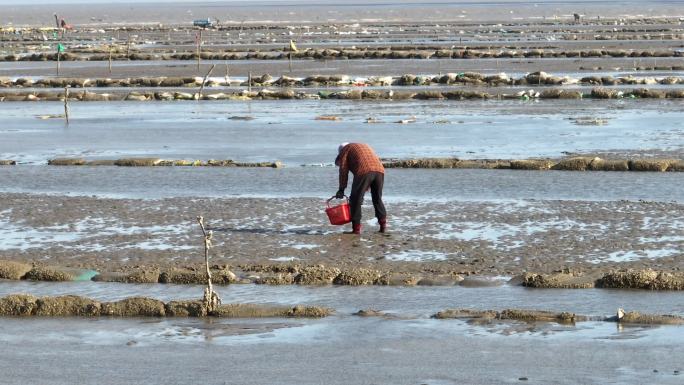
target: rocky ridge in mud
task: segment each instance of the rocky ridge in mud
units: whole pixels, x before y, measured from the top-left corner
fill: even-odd
[[[231,271],[225,266],[212,266],[212,282],[218,285],[241,284],[295,285],[386,286],[452,286],[479,287],[500,285],[504,281],[494,281],[475,275],[460,274],[453,271],[449,273],[431,271],[413,272],[371,269],[373,268],[315,265],[242,265]],[[207,283],[206,272],[200,269],[182,268],[176,267],[166,270],[150,266],[143,268],[130,268],[115,272],[92,272],[91,277],[79,278],[87,269],[82,269],[54,266],[33,266],[19,262],[0,260],[0,279],[11,280],[50,281],[62,282],[80,280],[90,280],[98,282],[143,283],[202,285]],[[602,288],[657,290],[684,290],[684,273],[650,270],[630,270],[621,271],[595,272],[583,273],[566,270],[552,273],[536,273],[528,272],[510,279],[509,284],[535,288],[579,289]]]
[[[201,317],[211,316],[226,318],[251,318],[274,317],[309,318],[321,318],[331,315],[333,310],[321,307],[297,305],[293,307],[250,304],[223,304],[214,312],[208,312],[202,301],[171,301],[167,303],[155,299],[143,297],[132,297],[113,302],[100,302],[89,298],[72,295],[53,297],[38,297],[28,294],[13,294],[0,299],[0,316],[20,316],[61,317],[76,316],[95,317],[99,316],[130,317]]]
[[[518,321],[528,323],[550,322],[562,324],[574,324],[578,322],[594,321],[615,322],[624,325],[680,325],[684,324],[684,317],[669,315],[660,315],[644,314],[634,311],[626,312],[622,309],[618,309],[617,315],[609,317],[593,317],[580,315],[570,312],[556,312],[535,310],[519,309],[506,309],[501,311],[489,310],[457,309],[448,309],[434,314],[431,318],[444,320],[449,319],[455,319],[466,320],[470,322],[477,323],[507,322]]]
[[[249,91],[249,90],[206,93],[193,92],[141,91],[130,92],[114,89],[106,93],[102,93],[86,91],[70,93],[69,102],[96,102],[119,101],[135,102],[158,101],[194,101],[198,100],[215,101],[280,100],[452,100],[507,100],[588,99],[596,100],[609,99],[684,99],[684,89],[639,88],[627,90],[605,88],[594,88],[589,91],[557,89],[553,88],[539,91],[533,89],[514,92],[489,92],[478,89],[432,90],[419,89],[412,91],[407,90],[373,89],[356,89],[350,90],[307,92],[293,89]],[[21,102],[64,101],[64,92],[20,90],[0,93],[0,102]]]
[[[420,75],[406,74],[398,76],[373,76],[366,78],[355,78],[349,75],[315,75],[302,78],[297,78],[284,75],[277,79],[268,74],[253,76],[246,80],[232,80],[228,78],[211,78],[207,80],[200,77],[148,77],[126,78],[53,78],[41,77],[37,78],[25,77],[13,79],[8,77],[0,77],[0,88],[15,89],[61,89],[65,87],[73,88],[76,93],[79,89],[106,88],[197,88],[203,86],[208,88],[217,87],[278,87],[282,88],[357,87],[381,87],[442,86],[467,87],[524,86],[541,87],[542,92],[547,92],[546,97],[550,97],[556,94],[558,98],[577,98],[577,93],[573,93],[569,90],[548,90],[552,86],[614,86],[635,85],[652,86],[656,85],[673,86],[684,84],[684,78],[677,76],[662,76],[637,77],[630,75],[614,77],[610,75],[601,76],[593,75],[583,77],[559,76],[540,71],[535,71],[520,77],[512,77],[505,73],[491,74],[468,71],[435,75]],[[672,67],[668,70],[674,71],[684,70],[683,66],[679,68]],[[629,93],[622,92],[628,98]],[[372,95],[369,90],[368,99]]]
[[[605,159],[598,157],[581,156],[558,159],[520,159],[516,160],[494,159],[423,158],[398,160],[383,159],[383,164],[385,168],[449,169],[501,169],[542,171],[547,170],[574,171],[628,171],[651,172],[679,172],[684,171],[684,160],[676,159],[641,158],[627,159]],[[81,158],[54,158],[47,161],[48,166],[105,166],[138,167],[238,167],[265,168],[281,168],[286,166],[281,161],[252,163],[236,162],[232,160],[171,160],[156,158],[129,158],[113,160],[102,159],[94,160],[88,160]],[[0,161],[0,166],[13,166],[18,165],[16,161]]]

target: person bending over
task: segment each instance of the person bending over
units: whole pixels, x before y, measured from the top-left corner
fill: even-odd
[[[360,234],[362,227],[361,223],[362,213],[361,209],[365,192],[370,189],[376,217],[380,226],[379,232],[386,233],[386,210],[382,200],[382,195],[384,180],[384,168],[381,161],[369,145],[361,143],[342,143],[338,148],[338,153],[335,163],[339,168],[339,189],[335,196],[339,199],[343,198],[348,182],[348,174],[350,170],[354,176],[350,196],[350,207],[352,223],[352,229],[351,234]]]

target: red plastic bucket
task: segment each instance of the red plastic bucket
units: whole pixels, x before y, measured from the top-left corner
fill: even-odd
[[[351,222],[351,218],[350,207],[347,199],[344,203],[336,206],[331,206],[330,203],[334,197],[327,200],[327,206],[325,210],[331,224],[334,225],[343,225]]]

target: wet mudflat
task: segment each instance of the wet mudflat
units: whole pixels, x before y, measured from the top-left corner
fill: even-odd
[[[337,100],[72,102],[70,125],[53,116],[63,113],[62,102],[0,102],[0,159],[17,160],[18,166],[0,166],[0,259],[30,264],[88,269],[83,282],[0,281],[0,296],[22,292],[39,296],[80,295],[108,302],[141,295],[162,300],[198,299],[203,288],[194,284],[91,282],[92,275],[146,270],[155,282],[172,269],[203,266],[202,242],[194,217],[202,214],[215,235],[211,264],[237,272],[240,283],[217,287],[224,303],[326,306],[336,311],[326,319],[44,318],[4,318],[0,320],[1,370],[7,383],[188,383],[301,384],[616,383],[681,384],[681,326],[631,326],[594,320],[616,315],[617,308],[651,314],[684,315],[682,291],[528,289],[509,279],[525,272],[578,272],[590,275],[631,268],[677,273],[683,269],[684,199],[682,173],[387,169],[385,197],[390,215],[390,235],[378,235],[369,204],[364,209],[365,233],[359,238],[340,234],[342,229],[329,226],[323,213],[324,200],[337,189],[333,155],[337,142],[368,141],[383,158],[449,157],[519,159],[577,154],[606,158],[684,158],[681,101],[673,99],[531,100]],[[68,53],[79,60],[101,55],[97,61],[62,61],[62,76],[93,77],[188,76],[202,76],[216,63],[215,81],[228,66],[235,81],[270,72],[274,77],[346,74],[352,78],[473,72],[519,76],[542,70],[557,76],[632,76],[640,82],[609,86],[619,90],[644,86],[660,90],[681,89],[676,78],[663,85],[651,77],[681,76],[679,3],[634,1],[582,4],[582,23],[574,23],[578,3],[512,1],[461,4],[400,2],[353,5],[253,4],[231,7],[203,4],[54,7],[71,22],[88,24],[67,35]],[[25,87],[15,81],[23,76],[52,77],[55,62],[16,62],[7,56],[53,53],[53,41],[36,30],[2,36],[0,74],[14,80],[2,93],[60,91]],[[343,270],[396,271],[412,278],[399,286],[356,286],[300,284],[285,280],[263,281],[290,267],[320,265]],[[55,157],[76,157],[92,160],[144,157],[193,160],[232,159],[242,162],[283,161],[283,169],[251,169],[195,167],[61,167],[45,165]],[[430,319],[435,312],[457,308],[480,310],[526,309],[576,313],[592,320],[573,323]],[[209,14],[230,21],[224,30],[204,31],[206,55],[240,55],[259,50],[258,60],[204,60],[199,70],[192,59],[194,32],[186,26],[156,26],[157,22],[178,23]],[[331,50],[354,49],[428,55],[420,59],[353,59]],[[33,5],[9,9],[9,21],[42,24]],[[289,62],[282,55],[292,39],[312,58]],[[412,85],[406,90],[487,89],[486,85]],[[103,58],[113,41],[118,51],[111,75]],[[588,93],[597,85],[586,81],[561,87]],[[524,89],[545,90],[539,86],[490,87],[514,95]],[[245,85],[213,83],[211,92],[244,89]],[[142,86],[96,90],[119,93],[154,90]],[[351,315],[361,309],[376,309],[386,315],[363,317]],[[493,58],[504,50],[523,52],[530,57]],[[119,22],[148,23],[154,24],[118,28]],[[393,86],[363,88],[383,92],[400,88]],[[344,90],[312,86],[307,92]],[[170,55],[173,51],[190,55],[182,61]],[[128,40],[133,57],[124,56]]]
[[[13,194],[4,194],[0,220],[3,225],[0,253],[4,258],[110,271],[142,265],[164,267],[179,265],[196,265],[202,261],[194,218],[203,214],[214,232],[215,262],[231,265],[285,264],[290,263],[309,265],[322,263],[337,266],[362,266],[391,271],[436,271],[461,274],[513,275],[528,271],[552,271],[564,268],[593,271],[619,267],[681,269],[684,217],[681,203],[615,200],[601,201],[529,200],[469,201],[448,199],[428,201],[401,200],[387,202],[392,233],[386,236],[374,233],[376,225],[368,206],[365,210],[366,233],[360,238],[341,234],[341,229],[330,226],[323,215],[324,200],[311,198],[170,198],[162,200],[122,199]]]

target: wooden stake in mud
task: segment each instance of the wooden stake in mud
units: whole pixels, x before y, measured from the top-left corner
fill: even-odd
[[[214,69],[216,65],[214,63],[204,77],[198,93],[198,100],[202,99],[202,95],[203,89],[206,83],[208,78]]]
[[[289,58],[289,71],[291,74],[292,70],[292,53],[290,52],[288,56]]]
[[[229,68],[227,60],[225,63],[225,82],[227,86],[230,86],[229,72]]]
[[[201,70],[200,69],[201,59],[201,50],[202,34],[202,30],[199,30],[198,34],[197,35],[197,71]]]
[[[68,87],[65,87],[64,90],[64,113],[66,125],[69,125],[69,108],[68,103],[69,95],[69,91]]]
[[[250,70],[248,73],[248,92],[251,92],[252,80],[252,74]]]
[[[212,231],[207,232],[204,225],[202,216],[198,216],[197,219],[202,231],[204,239],[204,250],[206,271],[207,285],[204,291],[204,296],[203,301],[208,313],[211,313],[216,311],[221,303],[221,299],[216,292],[214,292],[211,278],[211,274],[209,264],[209,251],[212,246],[211,242],[213,235]]]
[[[114,46],[110,45],[109,55],[108,62],[108,69],[110,75],[112,72],[112,61],[113,47]]]

